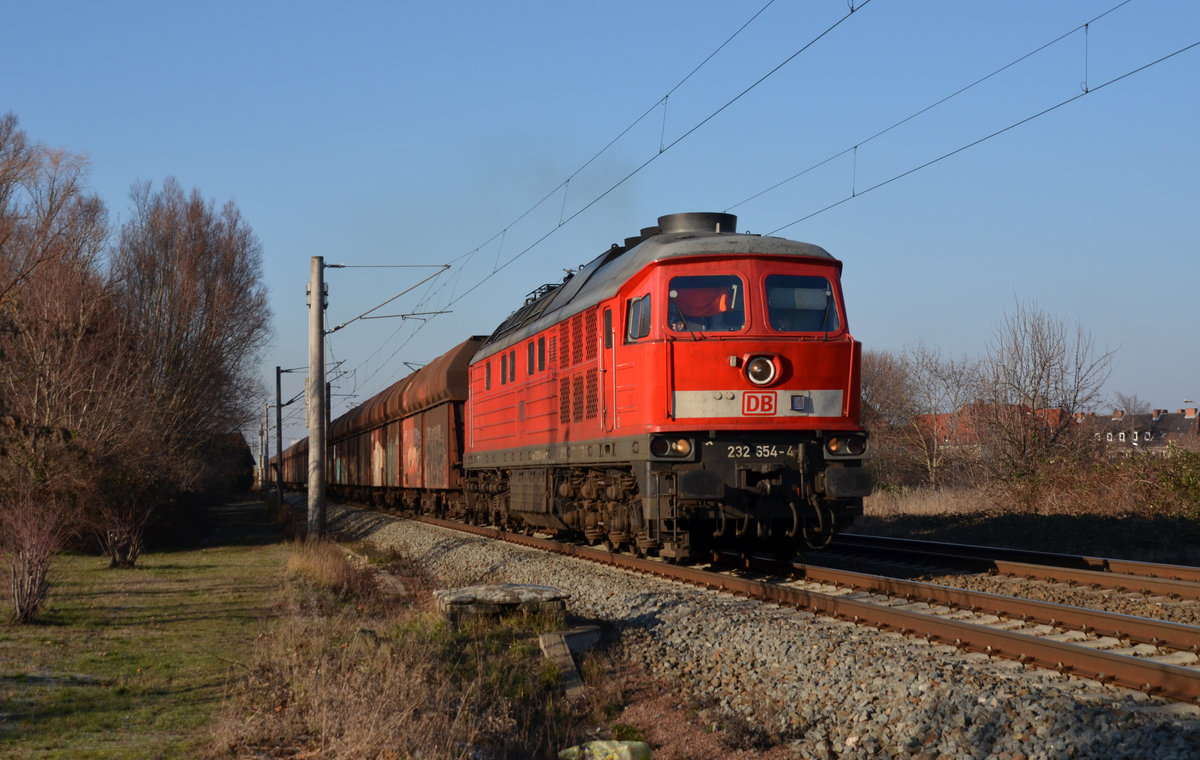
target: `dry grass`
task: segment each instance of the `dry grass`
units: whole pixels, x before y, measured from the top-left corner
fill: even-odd
[[[333,758],[501,758],[552,757],[561,748],[595,736],[608,736],[624,695],[609,675],[615,657],[590,652],[582,668],[587,692],[581,704],[567,705],[556,669],[542,657],[535,635],[557,621],[530,616],[467,624],[455,630],[432,611],[430,583],[403,557],[325,543],[281,545],[260,504],[223,516],[221,545],[143,555],[136,570],[111,571],[102,558],[70,555],[55,560],[50,594],[38,624],[23,626],[0,625],[0,756],[7,758],[310,757]]]
[[[468,622],[455,629],[430,608],[427,580],[413,574],[389,583],[380,583],[377,565],[404,565],[400,558],[377,558],[369,565],[334,544],[296,544],[290,558],[285,610],[258,640],[249,673],[238,685],[216,727],[214,754],[221,757],[424,758],[502,758],[553,757],[558,750],[581,740],[589,722],[579,715],[615,716],[620,697],[593,687],[584,705],[568,706],[558,684],[559,672],[540,655],[536,634],[551,623],[531,616]],[[604,660],[585,660],[584,682],[603,683]],[[412,593],[396,595],[397,586]]]
[[[352,600],[360,606],[370,606],[373,611],[382,612],[376,608],[390,601],[381,584],[376,570],[338,544],[324,541],[298,542],[293,543],[286,565],[288,575],[305,583],[314,590],[320,590],[337,598]]]
[[[958,515],[985,512],[995,508],[991,499],[981,489],[962,489],[933,491],[926,489],[906,489],[897,491],[878,491],[864,500],[864,516],[869,518],[886,519],[901,516]]]

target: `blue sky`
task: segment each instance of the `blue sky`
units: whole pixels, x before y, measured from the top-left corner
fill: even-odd
[[[924,0],[844,0],[725,2],[530,2],[514,3],[116,2],[13,3],[5,12],[5,44],[0,47],[0,111],[12,111],[31,138],[89,156],[91,185],[121,222],[133,182],[173,177],[219,203],[235,201],[263,244],[277,337],[264,359],[264,390],[273,396],[274,368],[307,366],[305,290],[312,255],[351,265],[454,265],[380,312],[450,311],[433,319],[359,321],[329,337],[330,361],[341,362],[334,409],[339,414],[471,334],[487,334],[533,290],[667,213],[704,210],[738,213],[740,229],[818,243],[844,261],[850,330],[869,348],[898,351],[921,340],[951,355],[979,356],[1005,313],[1021,300],[1086,329],[1116,357],[1109,388],[1173,410],[1200,396],[1200,355],[1195,337],[1200,157],[1200,46],[1136,73],[1129,73],[1200,41],[1200,4],[1184,0],[970,3]],[[349,269],[328,270],[331,324],[338,324],[414,285],[434,269]],[[1062,36],[1061,40],[885,133],[881,132]],[[910,171],[1077,96],[1083,97],[905,176]],[[296,404],[283,431],[287,442],[305,434]],[[302,389],[301,373],[284,376],[285,398]]]

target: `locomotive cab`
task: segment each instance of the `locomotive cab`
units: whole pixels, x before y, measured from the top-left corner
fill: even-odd
[[[698,556],[713,548],[769,546],[786,555],[791,548],[818,548],[859,514],[871,483],[862,463],[868,440],[859,423],[859,366],[861,346],[848,334],[840,285],[841,264],[815,245],[771,254],[753,250],[762,238],[731,234],[728,249],[719,255],[669,257],[658,260],[628,289],[624,342],[612,352],[617,430],[645,425],[651,457],[637,469],[645,524],[668,527],[652,545],[667,556]]]
[[[859,515],[871,482],[861,464],[868,442],[859,420],[859,345],[849,334],[840,284],[841,263],[821,248],[794,240],[734,233],[736,218],[725,214],[684,214],[660,217],[658,225],[606,252],[560,285],[539,290],[498,329],[472,360],[466,464],[468,506],[478,517],[583,534],[589,539],[676,559],[697,558],[718,549],[773,549],[778,555],[819,546]]]

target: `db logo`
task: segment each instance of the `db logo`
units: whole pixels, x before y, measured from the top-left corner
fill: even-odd
[[[742,412],[743,416],[773,416],[776,412],[776,393],[772,392],[747,392],[743,393]]]

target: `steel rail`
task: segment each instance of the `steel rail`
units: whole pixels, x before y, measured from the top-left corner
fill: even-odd
[[[908,561],[931,557],[940,563],[970,569],[985,569],[1013,576],[1162,595],[1188,599],[1200,599],[1200,567],[1160,564],[955,544],[943,544],[914,540],[842,534],[834,539],[832,548],[840,548]]]
[[[1051,626],[1064,626],[1085,632],[1173,649],[1200,653],[1200,627],[1160,620],[973,590],[822,567],[802,566],[801,573],[806,580],[850,587],[864,591],[902,597],[907,601],[941,605]]]
[[[1106,683],[1112,683],[1172,699],[1200,704],[1200,671],[1113,652],[1093,649],[981,625],[778,584],[711,572],[697,567],[677,565],[497,530],[421,516],[414,518],[422,522],[610,565],[788,606],[805,609],[862,624],[913,635],[965,649],[1041,666]]]

